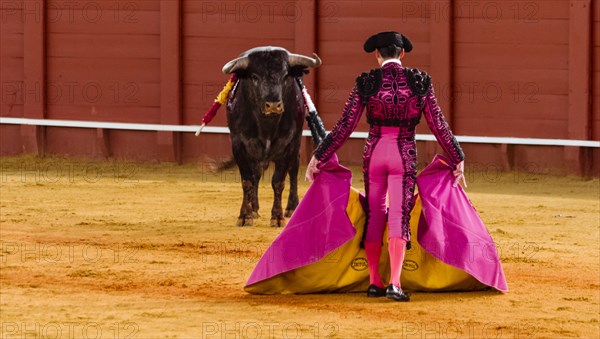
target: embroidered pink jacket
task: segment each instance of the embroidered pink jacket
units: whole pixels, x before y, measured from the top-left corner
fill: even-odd
[[[455,164],[464,160],[464,153],[445,120],[436,100],[433,87],[423,78],[429,78],[426,74],[415,69],[408,69],[397,63],[387,63],[381,69],[381,87],[375,94],[366,98],[360,94],[358,88],[354,87],[344,107],[342,115],[331,132],[327,136],[315,151],[316,158],[321,161],[326,161],[343,145],[355,129],[366,105],[367,113],[367,121],[371,127],[365,150],[366,163],[371,152],[367,152],[370,144],[374,146],[379,138],[380,126],[400,126],[399,139],[399,148],[403,157],[409,158],[416,163],[415,127],[420,121],[422,115],[424,116],[430,129],[446,153]],[[414,78],[422,86],[423,96],[416,95],[414,87],[409,85],[409,80],[415,82]],[[402,150],[410,152],[415,154],[403,154]],[[407,143],[412,145],[401,145]]]

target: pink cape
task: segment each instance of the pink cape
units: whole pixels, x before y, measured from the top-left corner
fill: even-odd
[[[424,221],[419,225],[417,238],[421,247],[438,260],[462,270],[468,273],[484,284],[493,287],[502,292],[507,292],[508,288],[496,247],[494,242],[461,186],[451,187],[454,180],[452,164],[450,160],[437,154],[432,163],[423,170],[417,177],[418,192],[422,202]]]
[[[419,192],[422,202],[424,218],[420,218],[418,235],[413,235],[412,241],[418,240],[419,244],[432,256],[443,262],[466,272],[484,284],[504,292],[508,290],[501,264],[493,240],[468,199],[462,187],[452,187],[453,178],[451,162],[438,154],[431,164],[422,171],[417,178]],[[356,229],[346,214],[352,175],[351,171],[339,164],[335,154],[330,160],[320,165],[321,172],[315,178],[287,225],[260,259],[246,284],[247,287],[275,276],[316,262],[354,238],[356,234]]]
[[[352,175],[351,171],[338,163],[337,156],[335,155],[319,166],[321,170],[310,187],[284,229],[263,255],[251,275],[246,285],[250,285],[288,271],[316,262],[354,237],[356,230],[346,214]]]

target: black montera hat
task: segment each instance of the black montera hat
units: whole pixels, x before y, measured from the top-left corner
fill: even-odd
[[[411,41],[405,36],[397,32],[392,31],[388,32],[381,32],[374,35],[368,38],[364,44],[364,49],[367,53],[371,53],[376,49],[386,47],[392,45],[402,48],[407,52],[411,51],[413,47]]]

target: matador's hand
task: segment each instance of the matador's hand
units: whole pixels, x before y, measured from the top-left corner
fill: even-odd
[[[314,179],[314,175],[318,173],[320,171],[317,166],[319,164],[319,160],[314,156],[313,155],[307,167],[305,178],[305,182],[306,181],[312,182]]]
[[[462,161],[458,164],[457,164],[456,168],[453,172],[455,179],[453,183],[453,187],[456,187],[462,180],[462,183],[465,188],[467,187],[466,180],[464,174],[464,161]]]

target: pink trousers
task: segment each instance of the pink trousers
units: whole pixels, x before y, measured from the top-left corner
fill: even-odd
[[[388,238],[402,238],[406,241],[410,241],[403,232],[403,211],[409,202],[404,201],[406,195],[404,191],[406,184],[403,158],[399,152],[398,142],[399,127],[381,127],[381,136],[374,148],[368,166],[368,183],[369,187],[368,194],[369,216],[367,232],[365,242],[382,242],[386,220],[386,197],[389,192],[388,233]]]

